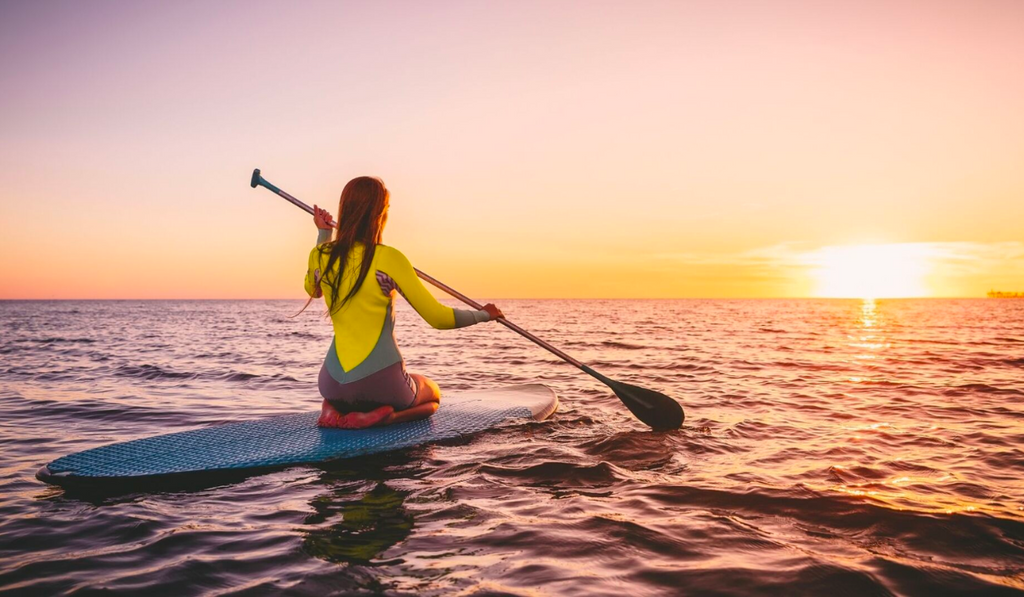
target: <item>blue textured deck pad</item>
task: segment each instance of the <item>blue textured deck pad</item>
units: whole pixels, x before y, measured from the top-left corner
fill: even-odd
[[[444,402],[435,415],[425,420],[363,430],[320,429],[315,425],[320,412],[313,412],[228,424],[108,445],[59,458],[48,465],[50,473],[61,476],[68,475],[80,478],[108,478],[265,467],[279,465],[311,463],[388,451],[482,431],[510,419],[533,417],[530,409],[523,406],[500,406],[480,398],[453,399]]]

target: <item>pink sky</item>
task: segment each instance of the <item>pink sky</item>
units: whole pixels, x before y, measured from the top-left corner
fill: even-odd
[[[978,296],[991,287],[1024,291],[1024,2],[807,2],[376,2],[356,3],[176,2],[4,3],[0,9],[0,298],[219,298],[302,297],[301,276],[315,232],[308,216],[246,181],[253,167],[299,198],[335,208],[342,185],[357,174],[380,175],[392,190],[392,211],[384,241],[404,251],[417,266],[475,297],[807,296],[815,293],[813,258],[835,246],[865,244],[925,248],[930,260],[924,287],[930,296]]]

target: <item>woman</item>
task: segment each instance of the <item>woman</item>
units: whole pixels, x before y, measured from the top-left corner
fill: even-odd
[[[504,316],[493,304],[486,304],[483,310],[452,309],[439,303],[420,282],[407,258],[398,250],[380,243],[388,212],[389,193],[381,180],[371,177],[358,177],[348,183],[341,194],[337,234],[331,242],[331,213],[314,205],[314,221],[319,231],[318,244],[310,253],[304,287],[311,298],[324,297],[334,327],[335,336],[319,374],[319,390],[324,399],[318,424],[323,427],[358,428],[429,418],[439,407],[440,391],[436,383],[423,375],[407,373],[393,334],[394,326],[393,300],[396,292],[401,293],[423,319],[438,329],[459,328]]]

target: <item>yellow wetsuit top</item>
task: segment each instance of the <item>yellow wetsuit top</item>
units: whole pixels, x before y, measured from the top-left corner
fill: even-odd
[[[419,279],[408,259],[396,248],[377,244],[367,276],[355,294],[337,310],[333,309],[330,289],[324,279],[335,280],[341,261],[334,262],[331,272],[324,272],[331,252],[327,242],[331,231],[321,230],[316,247],[310,252],[304,290],[313,297],[319,283],[332,320],[334,337],[324,364],[331,376],[341,384],[354,382],[403,360],[394,337],[394,314],[392,306],[396,291],[404,297],[423,319],[436,329],[449,329],[467,326],[490,320],[486,311],[454,309],[438,302]],[[365,247],[357,242],[348,253],[338,298],[346,296],[357,278]]]

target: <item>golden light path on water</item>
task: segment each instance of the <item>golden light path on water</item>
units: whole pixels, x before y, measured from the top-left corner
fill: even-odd
[[[914,510],[935,513],[954,514],[960,512],[970,513],[984,510],[979,504],[957,499],[951,494],[932,496],[929,485],[936,483],[957,483],[954,474],[946,473],[936,478],[927,478],[908,475],[893,476],[889,479],[840,483],[833,488],[841,493],[858,498],[865,498],[899,511],[910,507]],[[867,363],[888,357],[886,352],[892,345],[888,337],[890,333],[878,309],[878,300],[864,297],[858,322],[860,328],[851,332],[849,346],[855,350],[855,360]],[[843,426],[850,434],[845,440],[852,442],[870,442],[885,441],[886,437],[915,432],[906,428],[907,422],[893,421],[881,421],[873,423]],[[898,380],[873,377],[851,376],[846,379],[846,383],[899,383]],[[857,467],[859,463],[831,465],[836,477],[842,479],[844,469]],[[915,461],[916,455],[904,455],[895,457],[896,461]],[[927,427],[930,433],[938,428],[933,423]]]

